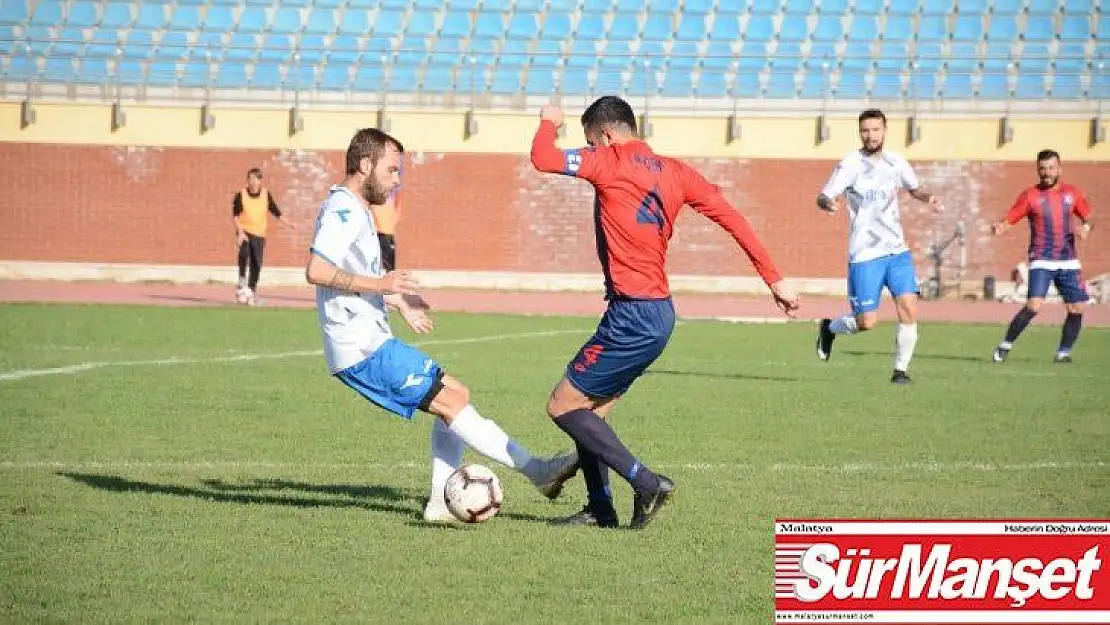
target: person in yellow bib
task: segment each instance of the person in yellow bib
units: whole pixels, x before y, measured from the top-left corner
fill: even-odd
[[[242,304],[253,305],[257,303],[256,292],[262,266],[265,241],[269,217],[271,214],[287,227],[293,228],[292,223],[284,217],[270,192],[262,186],[263,173],[259,168],[253,168],[247,172],[247,186],[235,194],[233,201],[233,218],[236,228],[239,247],[238,258],[238,286],[236,301]]]

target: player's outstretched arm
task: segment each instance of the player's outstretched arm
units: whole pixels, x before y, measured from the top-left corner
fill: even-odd
[[[418,334],[430,333],[434,328],[434,321],[425,312],[430,308],[424,300],[418,296],[407,295],[398,293],[391,293],[383,296],[387,306],[398,311],[409,326]]]
[[[927,203],[937,212],[941,212],[944,208],[942,203],[938,197],[930,191],[922,187],[918,187],[909,191],[909,194],[915,199],[922,202]]]
[[[380,278],[359,275],[344,271],[319,255],[313,253],[306,267],[306,280],[311,284],[335,289],[343,292],[360,293],[382,293],[416,294],[419,285],[415,278],[407,271],[391,272]]]

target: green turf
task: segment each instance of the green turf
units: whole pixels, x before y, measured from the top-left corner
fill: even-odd
[[[418,520],[427,481],[428,419],[408,424],[371,406],[330,378],[318,354],[234,361],[234,355],[313,352],[321,347],[313,312],[266,309],[8,306],[0,308],[0,378],[7,372],[107,363],[87,370],[0,381],[0,621],[69,623],[294,622],[767,622],[771,613],[772,519],[779,517],[1107,517],[1110,513],[1110,331],[1087,329],[1069,367],[1050,363],[1059,329],[1032,327],[1003,367],[985,361],[1002,328],[923,325],[911,389],[889,385],[892,326],[839,342],[831,363],[815,361],[812,324],[750,325],[693,322],[680,325],[667,352],[613,413],[614,426],[639,456],[679,482],[676,504],[644,532],[549,529],[546,518],[578,509],[582,486],[576,478],[563,501],[548,503],[520,477],[496,467],[507,493],[503,513],[486,525],[459,530],[428,527]],[[563,365],[593,327],[594,319],[443,315],[426,349],[471,386],[477,408],[539,453],[567,448],[568,440],[543,415],[543,404]],[[630,502],[625,486],[615,483],[625,520]],[[151,364],[172,358],[194,360],[177,364]]]

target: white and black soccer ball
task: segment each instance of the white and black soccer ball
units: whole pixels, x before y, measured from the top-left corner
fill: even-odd
[[[444,496],[447,508],[459,520],[466,523],[480,523],[491,519],[500,511],[503,495],[499,479],[488,467],[477,464],[469,464],[458,469],[448,478],[444,490]]]

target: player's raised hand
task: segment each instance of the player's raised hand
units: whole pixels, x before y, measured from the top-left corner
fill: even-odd
[[[797,316],[797,312],[800,307],[800,297],[781,282],[778,282],[770,286],[773,297],[777,306],[788,316],[793,318]]]
[[[540,114],[541,119],[544,120],[551,121],[558,128],[564,124],[564,114],[560,107],[552,104],[549,104],[542,107]]]
[[[942,202],[936,195],[932,195],[929,199],[929,204],[933,211],[939,213],[944,211],[944,207]]]
[[[381,280],[383,293],[398,293],[406,295],[415,295],[419,286],[418,280],[407,271],[402,270],[387,273]]]
[[[399,308],[399,312],[411,329],[418,334],[426,334],[430,332],[434,329],[434,321],[421,309],[406,305]]]

